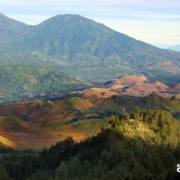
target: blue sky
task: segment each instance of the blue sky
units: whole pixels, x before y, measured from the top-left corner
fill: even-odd
[[[159,46],[164,47],[180,43],[180,0],[0,0],[0,11],[5,14],[11,17],[24,22],[28,24],[37,24],[50,17],[59,14],[67,14],[65,13],[79,14],[95,20],[104,24],[120,32],[127,34],[136,38],[155,45]]]

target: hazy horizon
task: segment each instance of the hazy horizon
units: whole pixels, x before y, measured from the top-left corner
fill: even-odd
[[[162,0],[154,1],[156,0],[110,0],[99,1],[91,0],[92,1],[84,0],[63,0],[60,2],[57,0],[41,0],[37,1],[33,0],[28,2],[24,0],[1,0],[0,5],[0,11],[4,14],[11,18],[18,20],[27,24],[34,25],[39,23],[49,18],[59,14],[77,14],[94,20],[98,22],[102,23],[111,28],[117,31],[128,35],[142,41],[152,44],[159,47],[166,48],[172,45],[180,44],[180,2],[177,0],[173,0],[170,2],[165,2]]]

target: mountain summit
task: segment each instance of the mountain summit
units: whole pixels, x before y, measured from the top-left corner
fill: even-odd
[[[166,50],[163,50],[115,31],[109,28],[104,25],[78,15],[66,14],[68,15],[59,15],[51,18],[35,26],[28,26],[14,22],[18,26],[12,26],[12,29],[16,29],[21,30],[25,27],[24,31],[17,39],[15,35],[9,36],[10,42],[4,44],[1,57],[0,62],[10,63],[43,64],[50,63],[57,70],[68,73],[68,75],[91,81],[100,81],[100,82],[112,79],[124,74],[135,73],[144,74],[151,79],[159,79],[165,81],[178,81],[180,69],[180,53]],[[10,26],[3,25],[7,28]]]
[[[29,34],[22,38],[17,40],[15,43],[17,45],[16,48],[21,48],[37,50],[48,53],[48,55],[52,56],[61,55],[59,56],[66,55],[84,54],[88,54],[105,58],[108,56],[112,56],[116,55],[126,60],[140,60],[140,56],[153,52],[155,56],[156,55],[164,55],[163,51],[159,49],[145,43],[136,40],[121,33],[115,31],[109,28],[104,25],[78,15],[66,14],[68,15],[58,15],[49,19],[34,27],[32,31]],[[133,57],[129,57],[131,53]]]

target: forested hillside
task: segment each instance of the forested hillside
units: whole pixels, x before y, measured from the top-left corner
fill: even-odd
[[[150,179],[173,180],[178,178],[178,174],[176,172],[176,165],[180,159],[180,140],[179,136],[180,122],[173,118],[171,114],[165,111],[137,108],[130,114],[127,113],[123,116],[113,116],[108,119],[107,123],[97,136],[90,138],[83,142],[77,144],[70,138],[53,146],[49,149],[44,151],[39,154],[34,154],[28,155],[24,151],[24,155],[20,155],[4,156],[1,160],[1,168],[0,172],[2,177],[11,179],[10,176],[18,180],[22,180],[26,179],[33,180],[50,180],[57,179],[68,180],[73,179],[78,180],[101,179],[106,180],[110,179],[119,180],[119,179],[140,180]]]
[[[71,78],[61,72],[54,71],[50,68],[48,67],[24,65],[3,65],[5,66],[0,66],[0,103],[14,102],[14,101],[31,99],[39,97],[43,97],[45,96],[50,98],[55,97],[60,97],[65,95],[69,93],[70,91],[80,89],[88,86],[88,83],[84,82],[85,81],[80,81],[74,78]]]

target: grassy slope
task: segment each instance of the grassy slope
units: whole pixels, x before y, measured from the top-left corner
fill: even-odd
[[[173,114],[174,116],[178,117],[178,112],[180,112],[180,100],[174,99],[166,99],[153,95],[146,97],[140,98],[123,96],[115,97],[108,99],[98,99],[94,97],[90,97],[89,99],[73,95],[64,99],[51,101],[47,101],[37,100],[21,103],[6,105],[0,107],[0,129],[4,132],[6,136],[18,143],[20,147],[39,148],[53,144],[60,140],[62,140],[69,136],[74,137],[75,140],[79,141],[93,135],[97,134],[102,127],[106,124],[106,119],[112,115],[116,115],[121,116],[126,110],[131,112],[135,106],[139,106],[144,108],[155,109],[161,109],[166,110]]]
[[[4,163],[9,171],[10,173],[14,169],[14,165],[7,166],[6,161],[10,162],[15,160],[18,165],[16,171],[12,175],[18,180],[23,178],[21,177],[33,177],[29,179],[60,179],[64,180],[71,179],[79,180],[80,179],[87,180],[91,179],[106,180],[110,179],[117,180],[121,179],[124,180],[148,180],[146,179],[172,180],[177,179],[176,166],[180,159],[180,142],[179,133],[180,123],[171,116],[171,114],[160,110],[145,110],[141,109],[138,113],[142,113],[146,116],[141,116],[141,118],[127,119],[117,117],[115,118],[110,117],[107,125],[99,134],[80,143],[75,143],[70,139],[65,140],[67,141],[57,143],[48,150],[45,150],[37,156],[22,157],[16,156],[4,158]],[[137,115],[137,112],[132,114],[133,116]],[[24,164],[24,159],[25,158],[27,163]],[[19,174],[15,174],[17,170]]]

